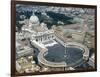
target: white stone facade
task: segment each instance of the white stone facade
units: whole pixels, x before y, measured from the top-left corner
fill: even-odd
[[[40,43],[44,42],[55,39],[54,31],[53,30],[49,30],[44,32],[38,32],[35,36],[33,33],[31,40],[34,40],[38,42],[42,42]]]

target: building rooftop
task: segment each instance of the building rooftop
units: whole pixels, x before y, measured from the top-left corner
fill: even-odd
[[[35,29],[34,30],[37,32],[44,32],[48,30],[46,27],[38,26],[33,28]]]
[[[27,59],[23,57],[17,60],[18,64],[22,67],[21,68],[25,70],[25,69],[30,68],[32,67],[32,63],[27,60]]]

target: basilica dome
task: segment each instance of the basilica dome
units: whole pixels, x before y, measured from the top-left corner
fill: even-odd
[[[30,17],[30,21],[29,19],[30,23],[35,24],[39,23],[39,18],[35,15],[34,14]]]

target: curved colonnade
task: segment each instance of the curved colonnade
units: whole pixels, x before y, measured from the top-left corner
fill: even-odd
[[[75,42],[67,42],[67,44],[65,44],[66,47],[73,46],[76,48],[79,48],[84,51],[83,54],[83,58],[80,59],[74,63],[73,63],[69,65],[66,65],[68,64],[64,61],[60,62],[53,62],[47,61],[44,57],[45,53],[49,50],[44,46],[42,44],[42,48],[40,44],[36,45],[36,44],[35,40],[34,42],[31,43],[36,46],[36,48],[37,46],[40,51],[40,53],[38,55],[38,59],[39,63],[40,63],[46,66],[53,67],[70,67],[75,65],[81,63],[83,59],[86,60],[88,60],[89,54],[89,49],[85,46],[79,43]]]

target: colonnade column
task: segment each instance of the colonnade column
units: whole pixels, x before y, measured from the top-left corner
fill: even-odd
[[[52,38],[53,40],[53,34],[50,34],[46,35],[40,36],[36,38],[38,42],[42,42],[51,40]]]

